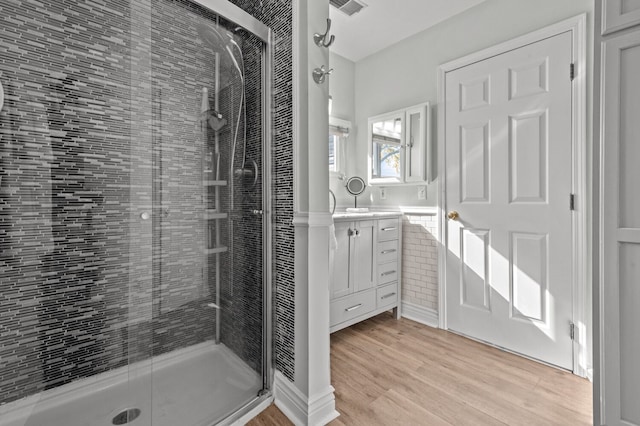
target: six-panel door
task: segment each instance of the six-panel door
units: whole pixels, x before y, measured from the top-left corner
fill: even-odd
[[[453,214],[447,223],[446,290],[448,327],[453,330],[567,369],[573,368],[570,324],[572,319],[571,232],[572,222],[569,201],[572,185],[571,128],[572,86],[569,71],[572,55],[571,33],[567,32],[449,72],[446,76],[446,209]]]

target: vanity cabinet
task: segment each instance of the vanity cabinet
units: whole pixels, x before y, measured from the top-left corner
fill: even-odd
[[[396,315],[399,319],[401,260],[401,220],[399,214],[379,214],[346,214],[334,216],[337,247],[333,254],[333,267],[331,287],[330,331],[333,332],[390,309],[395,309]]]
[[[374,220],[336,222],[336,238],[338,242],[334,258],[333,285],[331,291],[332,299],[348,295],[352,293],[373,288],[374,278],[374,224]]]

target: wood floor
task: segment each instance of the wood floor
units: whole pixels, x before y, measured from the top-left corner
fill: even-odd
[[[332,383],[336,390],[336,408],[342,415],[329,424],[333,426],[352,425],[592,425],[591,383],[566,372],[516,356],[448,332],[428,327],[406,319],[396,320],[388,312],[335,333],[331,337],[331,361]],[[274,405],[250,422],[251,426],[292,424]]]

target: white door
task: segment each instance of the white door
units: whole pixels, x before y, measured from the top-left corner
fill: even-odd
[[[572,214],[569,206],[572,181],[572,87],[569,69],[572,58],[572,35],[566,32],[446,73],[445,81],[445,191],[445,212],[457,212],[459,217],[446,221],[446,311],[448,328],[472,337],[566,369],[573,369],[572,341],[570,331],[572,316]]]
[[[600,334],[601,358],[600,363],[601,423],[608,425],[640,425],[640,308],[640,181],[640,85],[638,81],[640,66],[640,28],[632,32],[607,40],[603,47],[603,92],[602,105],[603,123],[601,147],[602,158],[601,225],[601,254],[600,303],[601,309]]]

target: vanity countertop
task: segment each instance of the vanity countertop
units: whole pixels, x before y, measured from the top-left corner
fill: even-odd
[[[333,219],[338,221],[342,220],[365,219],[369,218],[374,219],[388,217],[397,217],[402,215],[402,212],[398,211],[379,211],[357,212],[343,212],[337,212],[333,214]]]

